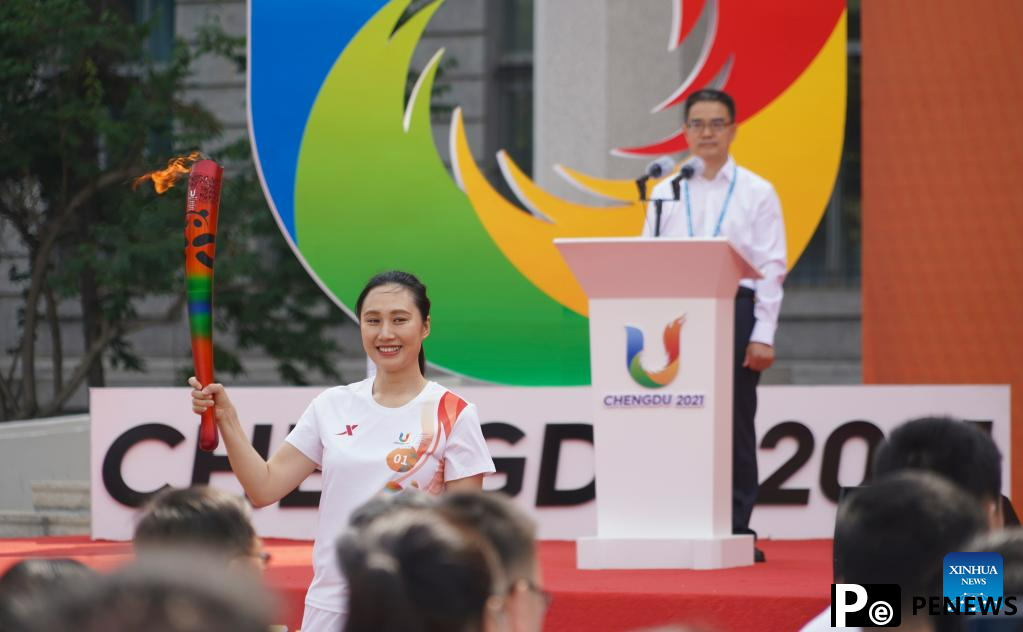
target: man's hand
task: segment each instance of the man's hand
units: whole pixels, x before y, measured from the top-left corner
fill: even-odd
[[[765,370],[773,364],[775,357],[774,348],[769,345],[757,342],[750,342],[747,347],[744,361],[742,366],[758,372]]]

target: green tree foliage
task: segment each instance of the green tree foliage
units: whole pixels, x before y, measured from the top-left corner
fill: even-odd
[[[148,185],[136,191],[130,187],[134,176],[164,165],[169,157],[198,149],[227,165],[218,233],[215,293],[215,343],[217,372],[241,373],[238,349],[263,349],[275,358],[284,381],[304,384],[312,370],[338,378],[334,365],[339,350],[326,331],[344,319],[303,270],[279,234],[255,176],[247,141],[224,147],[219,122],[200,105],[183,100],[183,87],[191,67],[205,55],[220,55],[243,61],[244,41],[227,37],[215,26],[205,29],[191,46],[177,41],[169,60],[156,61],[146,54],[146,28],[85,0],[5,0],[0,3],[0,225],[5,243],[16,242],[25,259],[0,252],[0,263],[24,296],[16,322],[2,325],[18,329],[17,342],[0,368],[0,420],[57,413],[80,385],[103,386],[103,359],[118,367],[144,371],[144,361],[133,348],[128,336],[159,323],[184,323],[183,256],[184,200],[182,186],[158,197]],[[58,309],[81,312],[85,349],[69,364]],[[52,393],[38,389],[40,337],[47,337],[55,387]]]

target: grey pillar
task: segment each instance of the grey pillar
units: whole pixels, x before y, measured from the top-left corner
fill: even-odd
[[[645,145],[677,132],[683,120],[680,106],[655,114],[650,110],[674,92],[699,54],[706,15],[682,47],[669,52],[673,0],[536,0],[534,135],[534,177],[541,186],[559,196],[590,204],[597,199],[579,192],[551,169],[558,162],[593,176],[612,178],[635,178],[652,158],[624,158],[610,154],[617,147]]]

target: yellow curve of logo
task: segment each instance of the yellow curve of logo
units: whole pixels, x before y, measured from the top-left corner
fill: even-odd
[[[781,200],[785,218],[790,269],[807,245],[825,211],[839,165],[844,130],[846,90],[846,16],[845,12],[814,61],[776,100],[741,125],[732,148],[736,160],[773,183]],[[524,213],[498,193],[482,174],[471,154],[460,109],[452,117],[450,141],[453,170],[458,183],[469,198],[479,218],[496,245],[523,275],[550,297],[579,314],[587,315],[587,298],[552,243],[556,237],[637,236],[641,230],[645,209],[637,200],[633,181],[600,179],[557,164],[554,169],[587,191],[625,204],[608,208],[572,203],[552,195],[535,185],[502,151],[498,157],[508,184],[536,215]]]

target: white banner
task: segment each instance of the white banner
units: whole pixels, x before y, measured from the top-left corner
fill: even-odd
[[[750,525],[764,538],[827,538],[832,536],[838,487],[860,484],[866,472],[868,449],[902,421],[927,415],[949,415],[984,424],[1003,454],[1003,493],[1010,494],[1010,390],[1008,386],[950,386],[760,387],[757,421],[761,494]],[[487,479],[485,489],[505,489],[537,520],[542,539],[570,539],[595,534],[594,475],[591,417],[591,388],[464,387],[455,390],[477,406],[499,473]],[[197,450],[198,417],[191,412],[187,389],[153,388],[91,390],[92,538],[130,540],[136,509],[151,493],[165,485],[182,486],[203,482],[240,494],[242,490],[230,470],[223,447],[211,454]],[[231,388],[231,397],[259,452],[274,452],[310,401],[322,388]],[[257,529],[264,537],[313,538],[320,477],[316,473],[280,503],[254,512]],[[680,463],[677,484],[686,484],[685,465]],[[658,494],[656,484],[635,493]]]

